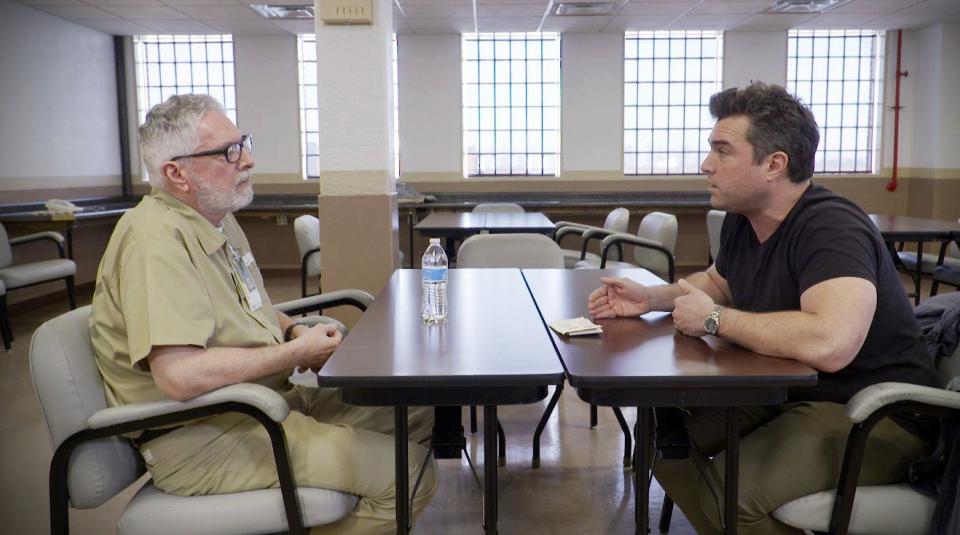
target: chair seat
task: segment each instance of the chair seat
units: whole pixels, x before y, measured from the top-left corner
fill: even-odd
[[[286,530],[287,525],[280,489],[268,489],[221,495],[192,496],[188,497],[165,494],[148,481],[127,504],[118,525],[118,533],[122,535],[145,534],[165,535],[171,533],[208,534],[248,534],[281,532]],[[358,501],[356,496],[331,490],[314,488],[297,488],[305,526],[316,526],[330,523],[345,517],[355,508]]]
[[[582,261],[577,262],[574,267],[576,269],[599,269],[600,261],[599,256],[594,255],[596,257],[595,261],[588,256],[588,258]],[[624,268],[629,269],[638,267],[637,265],[627,262],[617,261],[608,259],[605,266],[605,269],[609,269]]]
[[[849,531],[850,535],[864,534],[879,535],[919,535],[927,533],[935,505],[934,500],[913,490],[906,484],[857,487]],[[836,490],[828,490],[796,499],[781,506],[773,512],[773,516],[782,522],[797,528],[827,532]]]
[[[921,272],[932,275],[937,267],[938,254],[926,253],[923,256],[922,267]],[[913,271],[916,269],[916,253],[912,252],[901,251],[897,253],[901,261],[908,270]],[[960,259],[945,256],[943,265],[951,268],[960,271]]]
[[[944,266],[937,267],[934,276],[934,278],[942,282],[960,287],[960,267],[954,268],[950,267],[945,264]]]
[[[580,260],[580,250],[563,249],[565,268],[574,268]],[[594,267],[599,266],[600,260],[600,256],[587,251],[585,260],[593,263]]]
[[[76,271],[76,265],[73,260],[65,259],[53,259],[10,266],[0,269],[0,278],[9,290],[41,282],[56,280],[75,275]]]

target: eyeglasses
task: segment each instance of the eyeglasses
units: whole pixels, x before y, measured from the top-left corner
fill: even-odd
[[[221,149],[216,149],[185,155],[176,156],[170,159],[174,161],[187,158],[209,156],[218,156],[222,155],[228,163],[236,163],[241,157],[244,150],[251,154],[253,153],[253,142],[252,135],[243,134],[240,142],[232,143]]]

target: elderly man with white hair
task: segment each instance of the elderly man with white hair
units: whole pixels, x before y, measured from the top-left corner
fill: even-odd
[[[332,325],[301,326],[273,308],[249,245],[233,213],[252,202],[251,170],[254,166],[252,136],[241,133],[213,98],[202,95],[174,96],[151,109],[139,130],[141,151],[153,191],[119,220],[99,266],[90,327],[94,348],[109,402],[113,406],[166,399],[185,400],[230,384],[255,381],[280,393],[293,409],[283,424],[297,486],[333,489],[361,497],[353,513],[337,523],[314,528],[314,533],[389,533],[395,531],[395,505],[393,410],[353,407],[340,402],[333,391],[292,385],[286,380],[294,367],[320,369],[341,342],[340,332]],[[264,429],[248,416],[231,413],[198,420],[182,426],[147,431],[136,440],[157,488],[178,495],[230,493],[279,486],[269,439]],[[426,454],[432,423],[431,410],[419,409],[410,412],[411,458],[420,461],[409,468],[412,483],[427,462],[413,508],[415,515],[427,505],[437,486],[435,461]]]

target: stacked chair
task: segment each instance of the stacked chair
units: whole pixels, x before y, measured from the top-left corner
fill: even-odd
[[[614,233],[626,233],[628,229],[630,214],[628,209],[620,207],[611,211],[607,216],[601,229]],[[559,245],[566,236],[575,236],[579,238],[582,246],[583,234],[587,231],[598,227],[567,221],[560,221],[555,224],[554,239]],[[563,249],[565,268],[573,268],[580,260],[590,259],[599,265],[600,257],[593,253],[588,252],[584,249]],[[618,250],[617,260],[622,259],[622,250]]]

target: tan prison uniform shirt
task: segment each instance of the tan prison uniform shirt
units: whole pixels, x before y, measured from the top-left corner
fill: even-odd
[[[231,213],[222,220],[222,232],[192,208],[169,194],[156,189],[119,220],[99,266],[90,322],[92,341],[98,366],[103,377],[108,401],[111,406],[167,399],[156,385],[149,371],[146,357],[154,346],[242,347],[249,348],[280,344],[282,337],[277,317],[265,290],[262,278],[244,234]],[[239,262],[243,262],[255,282],[261,302],[259,309],[245,297],[238,268]],[[257,382],[279,391],[285,387],[287,373],[280,373]]]

